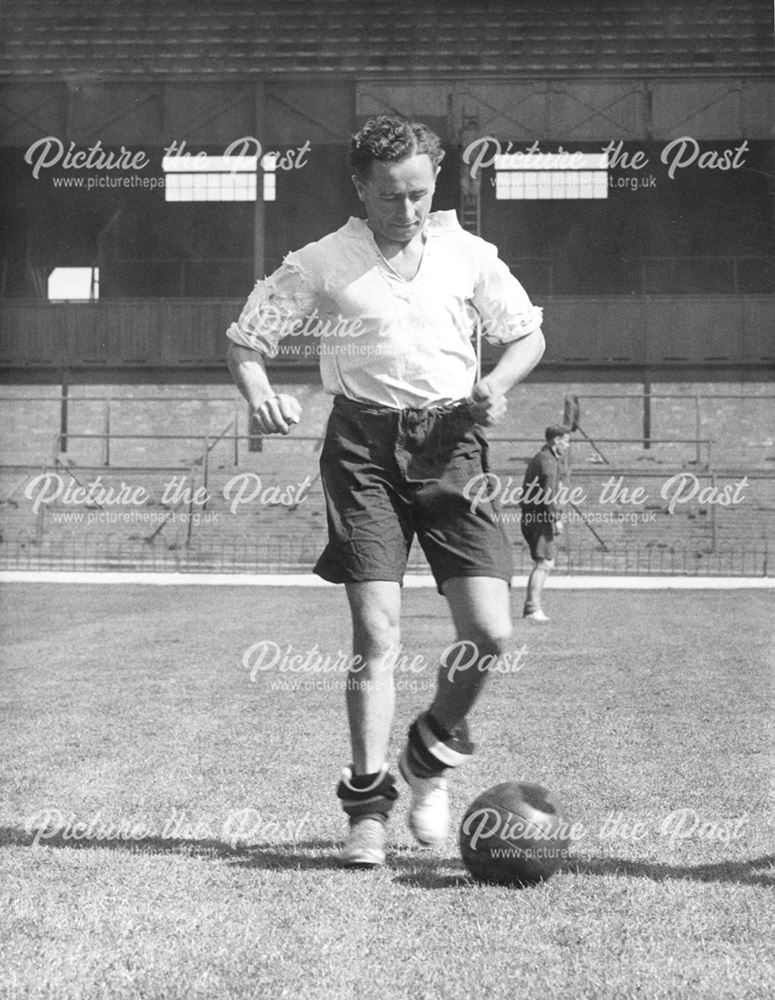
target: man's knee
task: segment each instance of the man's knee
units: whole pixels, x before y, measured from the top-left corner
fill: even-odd
[[[350,605],[353,629],[353,639],[356,652],[368,658],[382,655],[392,648],[397,647],[400,640],[400,592],[397,587],[375,583],[348,587],[347,593]]]
[[[398,617],[386,609],[375,608],[367,610],[360,609],[358,613],[353,615],[353,630],[354,644],[359,651],[370,657],[384,654],[397,647],[400,642],[400,623]]]
[[[504,654],[512,635],[512,629],[510,620],[495,624],[490,624],[477,630],[466,637],[468,641],[474,644],[480,658],[485,657],[499,657]]]

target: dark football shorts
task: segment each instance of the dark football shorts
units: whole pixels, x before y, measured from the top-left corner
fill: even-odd
[[[552,520],[546,510],[522,509],[520,523],[522,534],[529,547],[531,556],[534,561],[543,560],[553,560],[555,549],[555,533]]]
[[[402,581],[415,534],[431,567],[439,592],[447,579],[460,576],[488,576],[510,581],[512,574],[512,547],[492,503],[477,503],[475,511],[464,493],[467,482],[487,471],[487,441],[480,427],[475,424],[465,402],[437,408],[399,410],[361,403],[336,395],[319,463],[326,500],[329,541],[315,567],[316,573],[330,582]]]

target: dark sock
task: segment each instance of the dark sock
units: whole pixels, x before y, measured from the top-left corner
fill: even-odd
[[[380,814],[387,818],[398,795],[394,777],[386,768],[382,771],[363,775],[352,775],[348,768],[339,783],[336,793],[342,804],[344,810],[351,818],[368,814],[376,815]]]
[[[470,736],[469,727],[466,719],[461,720],[451,731],[446,729],[436,720],[431,711],[428,711],[425,717],[429,727],[436,737],[446,743],[459,743],[466,744],[470,743]]]
[[[363,774],[353,775],[349,782],[352,788],[360,790],[367,788],[375,782],[380,772],[374,772],[369,774]]]
[[[421,734],[418,718],[410,727],[408,745],[408,764],[413,774],[422,778],[434,777],[442,774],[450,767],[462,762],[460,758],[452,763],[440,760],[427,746]],[[458,755],[470,756],[475,749],[474,744],[470,742],[467,722],[463,719],[451,733],[441,726],[430,712],[426,712],[421,718],[436,741],[444,743],[448,749]]]

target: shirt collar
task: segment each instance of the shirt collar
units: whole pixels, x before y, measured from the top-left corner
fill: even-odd
[[[431,237],[453,231],[462,230],[455,210],[444,210],[430,213],[426,221],[425,231],[427,236]],[[342,230],[346,235],[358,238],[372,238],[372,233],[365,219],[350,217]]]

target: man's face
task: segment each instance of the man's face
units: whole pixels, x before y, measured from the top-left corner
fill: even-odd
[[[402,244],[410,242],[420,231],[430,211],[438,168],[434,168],[429,156],[423,152],[397,162],[377,161],[372,162],[368,179],[364,181],[357,177],[353,177],[357,192],[366,209],[368,224],[377,238],[389,243]]]
[[[553,448],[558,455],[563,455],[568,449],[570,445],[570,434],[564,434],[553,439]]]

